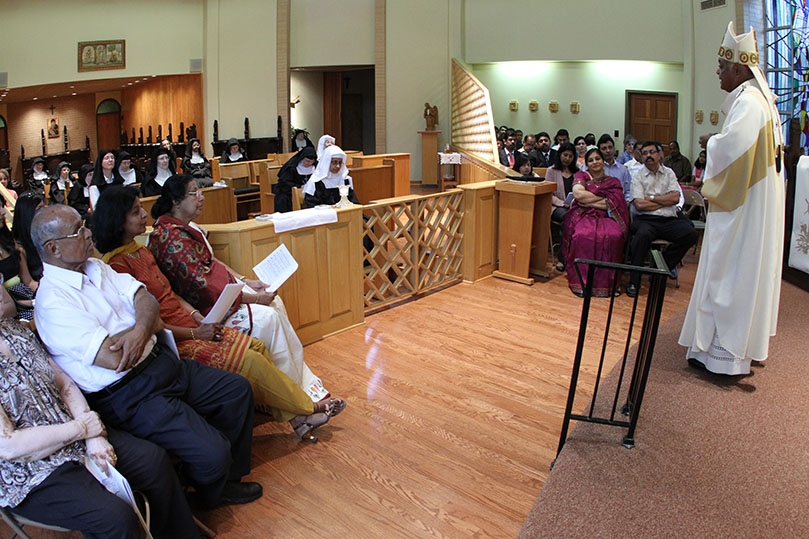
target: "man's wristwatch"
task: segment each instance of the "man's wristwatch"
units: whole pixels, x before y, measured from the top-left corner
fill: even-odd
[[[653,201],[654,201],[655,195],[650,195],[650,200]]]

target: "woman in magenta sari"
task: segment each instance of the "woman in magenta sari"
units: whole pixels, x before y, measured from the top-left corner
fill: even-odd
[[[564,218],[564,229],[563,248],[565,255],[567,275],[570,289],[575,295],[582,297],[585,284],[580,281],[573,262],[577,258],[581,258],[620,263],[624,257],[624,246],[628,235],[629,215],[621,184],[617,178],[606,176],[604,172],[604,160],[601,151],[597,149],[592,149],[585,154],[587,172],[577,172],[574,178],[573,190],[574,200]],[[612,293],[613,285],[618,276],[616,271],[598,267],[595,271],[592,292],[593,296],[606,297]],[[587,278],[587,265],[579,264],[582,280]]]

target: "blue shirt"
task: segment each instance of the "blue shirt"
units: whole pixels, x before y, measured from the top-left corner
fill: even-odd
[[[624,151],[626,152],[621,153],[616,159],[617,162],[621,164],[625,164],[626,162],[631,160],[633,159],[633,155],[632,155],[628,152]]]
[[[631,199],[630,192],[631,177],[626,167],[615,160],[612,165],[606,162],[605,161],[604,170],[605,175],[617,178],[621,183],[626,201],[630,202]]]

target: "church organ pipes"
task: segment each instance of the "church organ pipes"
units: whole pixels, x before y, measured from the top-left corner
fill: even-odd
[[[144,138],[143,127],[140,127],[139,129],[139,133],[138,144],[143,144],[144,142]]]
[[[44,131],[44,129],[41,129],[41,141],[42,151],[42,155],[46,155],[46,141]]]
[[[244,136],[245,140],[249,140],[250,139],[249,128],[249,120],[246,116],[244,122],[244,124],[245,129],[244,130]]]
[[[158,124],[157,135],[157,142],[160,143],[161,143],[163,139],[162,132],[162,125],[160,124]]]
[[[170,141],[168,142],[172,142],[172,123],[169,123],[168,126],[168,132],[167,139]]]
[[[218,142],[219,138],[218,137],[218,120],[214,120],[213,125],[213,140],[214,142]]]
[[[147,144],[151,144],[152,142],[152,127],[150,124],[148,127],[148,134],[146,142]]]
[[[184,132],[185,134],[184,122],[180,122],[180,125],[178,138],[178,142],[185,142]]]

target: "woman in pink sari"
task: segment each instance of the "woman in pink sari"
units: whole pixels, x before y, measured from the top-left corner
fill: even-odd
[[[574,259],[581,258],[621,263],[624,257],[624,246],[628,235],[629,223],[629,215],[621,184],[617,178],[606,176],[604,172],[604,160],[601,151],[597,149],[592,149],[585,154],[587,172],[577,172],[574,178],[573,190],[574,200],[564,218],[564,229],[563,248],[569,287],[575,295],[582,297],[585,283],[581,282],[574,266]],[[618,277],[617,271],[598,267],[595,271],[592,292],[593,296],[607,297],[612,293],[613,285]],[[579,264],[582,279],[586,280],[588,267],[584,264]]]

